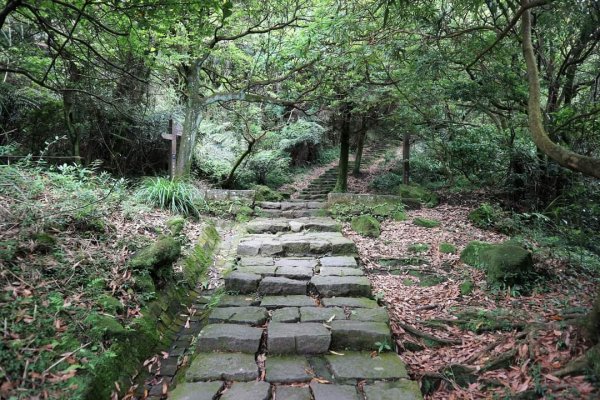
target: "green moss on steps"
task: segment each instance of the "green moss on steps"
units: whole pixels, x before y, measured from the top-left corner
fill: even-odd
[[[418,217],[413,220],[413,224],[419,226],[427,228],[433,228],[437,227],[441,225],[441,222],[436,220],[432,220]]]
[[[380,223],[373,217],[369,215],[364,215],[353,218],[351,223],[352,229],[362,236],[372,237],[375,238],[379,237],[381,233],[380,228]]]

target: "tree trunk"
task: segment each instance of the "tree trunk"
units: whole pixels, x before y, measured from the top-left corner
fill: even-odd
[[[63,101],[63,113],[67,130],[68,136],[71,146],[71,154],[75,159],[75,163],[80,163],[80,136],[79,131],[75,125],[74,116],[74,109],[73,92],[69,91],[63,91],[62,95]]]
[[[353,171],[353,176],[360,176],[360,170],[362,159],[364,144],[366,138],[367,126],[366,121],[366,117],[363,117],[361,123],[361,128],[359,132],[357,147],[354,164]]]
[[[204,105],[199,93],[199,66],[191,68],[186,77],[187,95],[185,111],[185,116],[183,126],[183,130],[177,154],[175,177],[179,178],[184,178],[190,175],[193,156],[193,152],[196,142],[198,130],[202,119],[202,114]]]
[[[247,149],[240,155],[236,161],[227,177],[221,184],[222,187],[226,189],[230,189],[233,185],[236,169],[241,165],[243,161],[247,156],[251,154],[255,141],[249,141],[248,144]]]
[[[529,127],[531,132],[533,141],[538,147],[542,151],[552,159],[562,166],[581,173],[598,178],[600,178],[600,159],[584,156],[564,148],[551,140],[548,135],[543,125],[543,118],[541,110],[541,100],[540,87],[538,73],[531,36],[531,15],[530,10],[526,10],[523,14],[522,19],[522,41],[523,53],[527,68],[529,89],[528,112]],[[522,6],[527,7],[527,0],[522,0]]]
[[[406,130],[403,136],[403,150],[402,148],[403,155],[403,184],[408,185],[410,180],[410,133]]]
[[[334,191],[344,193],[347,191],[348,165],[350,142],[350,116],[349,105],[345,104],[343,107],[342,116],[342,122],[340,138],[340,152],[337,182]]]

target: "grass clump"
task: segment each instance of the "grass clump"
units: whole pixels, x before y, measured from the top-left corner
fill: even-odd
[[[427,228],[433,228],[441,226],[441,222],[436,220],[429,219],[417,217],[413,220],[413,224],[419,226]]]
[[[439,244],[439,251],[442,253],[448,254],[452,254],[456,253],[457,249],[456,246],[450,243],[444,243],[446,242]]]
[[[427,244],[423,243],[415,243],[408,246],[408,251],[414,253],[423,253],[427,252],[430,248],[431,247]]]
[[[176,179],[172,180],[160,177],[146,178],[136,192],[136,197],[141,201],[146,203],[169,211],[175,214],[197,217],[200,213],[197,204],[203,200],[200,192],[195,186],[188,182]]]
[[[351,223],[352,229],[362,236],[364,236],[376,238],[380,236],[381,232],[380,227],[380,223],[373,217],[369,215],[364,215],[353,218]]]

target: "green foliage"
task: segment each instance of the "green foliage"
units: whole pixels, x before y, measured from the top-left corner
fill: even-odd
[[[459,285],[460,294],[464,296],[470,295],[473,292],[474,288],[474,282],[470,279],[468,279],[464,281]]]
[[[380,175],[376,176],[371,183],[371,188],[380,193],[389,194],[396,194],[399,186],[403,183],[403,176],[391,172]]]
[[[280,193],[272,189],[267,186],[261,185],[256,185],[252,188],[255,190],[255,201],[259,202],[261,201],[265,201],[278,202],[283,200],[284,196]]]
[[[173,236],[177,236],[181,234],[184,228],[185,224],[185,218],[181,217],[182,216],[177,216],[167,221],[166,224],[168,228]]]
[[[211,201],[206,203],[203,212],[220,218],[235,219],[239,222],[243,222],[248,221],[255,211],[245,202],[238,200],[224,200],[222,201]]]
[[[328,211],[332,217],[341,221],[349,222],[354,217],[358,215],[372,215],[380,221],[389,218],[396,220],[406,220],[406,214],[404,210],[404,205],[399,203],[393,204],[389,203],[377,204],[351,203],[337,203],[329,206]]]
[[[487,229],[494,227],[502,218],[502,212],[499,208],[489,204],[490,203],[483,203],[477,208],[471,211],[468,215],[468,219],[476,226],[480,228]]]
[[[160,236],[156,242],[146,247],[135,254],[129,262],[130,267],[137,271],[145,271],[149,273],[153,280],[155,285],[159,287],[164,285],[173,275],[172,263],[177,260],[181,252],[181,244],[171,236]]]
[[[325,130],[321,125],[315,122],[302,119],[296,121],[285,126],[277,136],[279,149],[284,150],[290,149],[300,144],[319,144],[323,138]]]
[[[433,228],[438,227],[442,224],[441,223],[440,221],[427,219],[426,218],[416,217],[418,218],[414,218],[413,223],[415,225],[427,228]]]
[[[493,246],[494,244],[477,241],[470,241],[461,253],[460,256],[461,261],[471,266],[478,268],[483,268],[484,266],[481,257],[483,252]]]
[[[361,215],[352,219],[351,224],[353,230],[362,236],[366,236],[376,238],[380,236],[381,232],[380,227],[380,223],[373,217],[369,215]]]
[[[456,253],[457,249],[456,246],[450,243],[440,243],[439,247],[439,251],[442,253],[452,254]]]
[[[150,178],[145,179],[137,190],[135,196],[142,202],[164,209],[168,210],[175,214],[179,214],[197,217],[200,213],[197,205],[203,201],[199,190],[193,184],[180,180],[172,180],[160,177]]]
[[[392,349],[390,343],[388,343],[387,338],[385,341],[381,342],[375,342],[375,345],[377,349],[377,353],[379,354],[386,351],[391,351]]]
[[[431,246],[425,243],[415,243],[410,245],[409,245],[407,249],[409,252],[416,253],[424,253],[428,251],[429,251],[430,247]]]
[[[439,199],[437,195],[421,186],[412,184],[414,185],[399,185],[397,189],[397,194],[402,197],[408,199],[412,199],[417,200],[431,207],[435,206],[439,203]]]

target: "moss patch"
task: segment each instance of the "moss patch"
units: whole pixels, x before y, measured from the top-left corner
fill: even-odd
[[[427,252],[430,248],[431,247],[427,244],[423,243],[416,243],[408,246],[408,250],[409,252],[418,253],[422,253]]]
[[[353,218],[351,223],[352,229],[362,236],[372,237],[376,238],[380,236],[381,232],[380,227],[380,223],[373,217],[369,215],[364,215]]]
[[[481,254],[486,250],[492,247],[494,244],[484,242],[476,241],[471,241],[465,248],[461,253],[460,256],[461,261],[468,265],[478,268],[483,268],[484,266],[481,258]]]
[[[169,220],[166,224],[169,229],[171,233],[171,235],[176,236],[180,234],[181,234],[185,225],[185,218],[181,217],[180,215]]]
[[[284,200],[284,196],[280,193],[272,189],[267,186],[261,185],[257,185],[252,188],[255,190],[255,201],[271,201],[275,202]]]
[[[141,271],[147,271],[150,275],[155,285],[161,287],[171,277],[173,272],[172,267],[172,263],[177,260],[181,252],[181,244],[170,236],[161,236],[156,242],[136,253],[129,264],[134,270]]]
[[[464,296],[469,295],[473,292],[474,288],[474,283],[472,280],[468,279],[461,283],[459,286],[460,293]]]
[[[439,246],[439,250],[441,253],[452,254],[456,253],[457,249],[453,244],[447,243],[441,243]]]
[[[533,271],[533,262],[531,253],[522,247],[509,243],[502,243],[504,244],[495,245],[481,253],[481,258],[486,268],[486,278],[488,282],[493,285],[526,285]]]
[[[434,193],[420,186],[416,185],[406,185],[402,184],[398,186],[397,192],[402,198],[418,200],[420,202],[432,207],[438,204],[439,200],[438,196]]]
[[[413,220],[413,224],[419,226],[427,228],[433,228],[438,227],[442,224],[441,223],[440,221],[428,219],[418,217]]]

